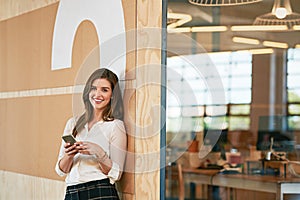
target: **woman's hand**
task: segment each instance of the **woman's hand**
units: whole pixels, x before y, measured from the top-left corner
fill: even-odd
[[[74,156],[78,153],[77,144],[70,145],[72,144],[68,143],[65,143],[64,145],[65,151],[65,155],[59,162],[59,167],[62,171],[66,173],[70,172],[71,168],[73,164],[73,160]]]
[[[65,149],[65,153],[69,156],[73,157],[78,153],[78,149],[75,147],[78,145],[74,144],[72,145],[69,143],[65,143],[64,147]]]
[[[112,165],[112,162],[105,151],[98,145],[94,143],[88,142],[84,141],[86,142],[76,142],[75,144],[77,145],[76,148],[77,149],[79,153],[89,155],[95,155],[98,161],[100,168],[103,173],[107,175],[111,169]]]
[[[94,143],[89,142],[85,141],[85,142],[80,141],[82,142],[77,142],[75,143],[76,147],[76,149],[79,153],[89,155],[96,155],[97,157],[101,157],[101,155],[103,156],[105,155],[105,151],[98,145]]]

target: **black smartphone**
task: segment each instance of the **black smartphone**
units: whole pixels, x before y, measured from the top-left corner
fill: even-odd
[[[63,135],[62,138],[66,143],[70,143],[72,146],[76,141],[76,140],[73,135]]]

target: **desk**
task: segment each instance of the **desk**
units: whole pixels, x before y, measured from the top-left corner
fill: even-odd
[[[246,160],[247,166],[247,172],[248,174],[252,174],[250,164],[253,163],[261,163],[262,165],[261,169],[262,168],[260,173],[262,173],[266,175],[268,174],[267,172],[267,168],[271,166],[272,166],[273,169],[278,169],[279,171],[279,175],[286,177],[286,170],[288,162],[286,161],[275,161],[269,160],[271,161],[265,160]]]
[[[213,186],[218,186],[235,189],[240,189],[272,193],[276,193],[276,200],[283,200],[283,194],[300,194],[300,178],[285,177],[269,176],[265,175],[263,176],[257,175],[253,175],[239,174],[229,175],[219,174],[217,170],[193,169],[183,169],[184,180],[188,182],[193,182],[197,184],[205,184]]]

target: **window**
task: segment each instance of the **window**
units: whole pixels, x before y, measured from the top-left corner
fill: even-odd
[[[168,79],[167,84],[168,91],[167,98],[167,132],[197,132],[202,131],[206,128],[213,128],[235,130],[247,130],[250,126],[250,109],[251,97],[252,75],[252,55],[247,52],[228,52],[224,53],[211,53],[207,55],[199,54],[194,55],[170,57],[167,59],[168,71],[167,75]]]
[[[287,94],[288,92],[287,98],[288,104],[287,108],[288,118],[288,125],[289,129],[294,130],[300,130],[300,81],[299,83],[300,75],[300,49],[289,49],[288,51],[287,72]]]

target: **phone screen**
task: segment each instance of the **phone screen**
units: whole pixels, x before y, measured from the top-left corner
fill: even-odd
[[[76,141],[76,140],[73,135],[64,135],[63,137],[62,135],[62,139],[67,143],[70,143],[72,146]]]

